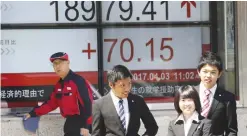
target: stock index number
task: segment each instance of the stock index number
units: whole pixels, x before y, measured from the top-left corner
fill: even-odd
[[[82,11],[81,10],[83,11],[81,18],[86,21],[91,21],[95,16],[96,10],[95,6],[95,2],[93,1],[87,1],[87,2],[83,1],[77,2],[79,1],[65,1],[65,4],[66,8],[64,12],[65,16],[65,18],[69,21],[74,21],[78,20],[80,15],[78,14]],[[55,10],[55,15],[56,21],[59,21],[59,12],[61,12],[61,10],[59,10],[59,2],[57,1],[51,1],[50,4],[50,6],[53,6],[54,4]],[[89,2],[91,3],[90,5],[92,6],[86,6],[86,3]],[[68,13],[70,12],[74,12],[74,14],[72,15]]]
[[[120,14],[119,16],[123,21],[127,21],[130,20],[133,14],[133,11],[135,11],[133,7],[133,3],[132,1],[128,1],[128,2],[127,6],[123,6],[123,2],[121,1],[119,1],[118,4],[118,6],[120,10],[123,14]],[[149,15],[151,20],[155,20],[154,17],[157,13],[157,12],[154,8],[154,1],[147,1],[146,5],[144,6],[142,11],[142,15]],[[113,7],[115,3],[115,1],[112,1],[109,6],[107,12],[106,19],[107,21],[110,20],[110,15]],[[165,5],[165,12],[164,10],[166,20],[168,20],[168,1],[161,1],[160,3],[161,7],[163,5]],[[126,0],[125,2],[127,2]],[[163,14],[162,12],[161,14]]]

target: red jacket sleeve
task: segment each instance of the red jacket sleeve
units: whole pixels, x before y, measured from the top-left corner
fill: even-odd
[[[31,116],[32,117],[39,116],[49,113],[51,111],[55,110],[58,106],[56,98],[56,94],[55,90],[54,90],[51,95],[49,100],[48,100],[45,102],[40,106],[33,109],[34,110],[29,113]]]

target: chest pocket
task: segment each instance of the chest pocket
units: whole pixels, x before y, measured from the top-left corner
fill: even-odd
[[[60,105],[61,106],[65,108],[67,107],[70,108],[68,107],[73,107],[78,106],[78,102],[76,101],[78,101],[76,92],[75,88],[73,91],[71,87],[64,87],[64,89],[58,89],[58,90],[55,95],[55,96],[58,101]]]
[[[64,93],[56,93],[56,97],[57,99],[61,99],[63,95],[64,96],[72,96],[74,94],[71,92],[68,92]]]

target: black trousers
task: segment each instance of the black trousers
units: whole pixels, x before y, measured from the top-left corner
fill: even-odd
[[[65,133],[64,136],[82,136],[80,134],[76,133]]]
[[[64,126],[64,136],[82,136],[80,135],[80,131],[81,121],[79,115],[72,115],[74,116],[70,116],[66,117],[66,120]]]

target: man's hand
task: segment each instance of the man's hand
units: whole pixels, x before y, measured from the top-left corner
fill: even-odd
[[[83,136],[89,136],[89,130],[84,128],[81,128],[80,130],[80,134]]]
[[[24,120],[26,120],[30,118],[32,116],[28,113],[24,115]]]

